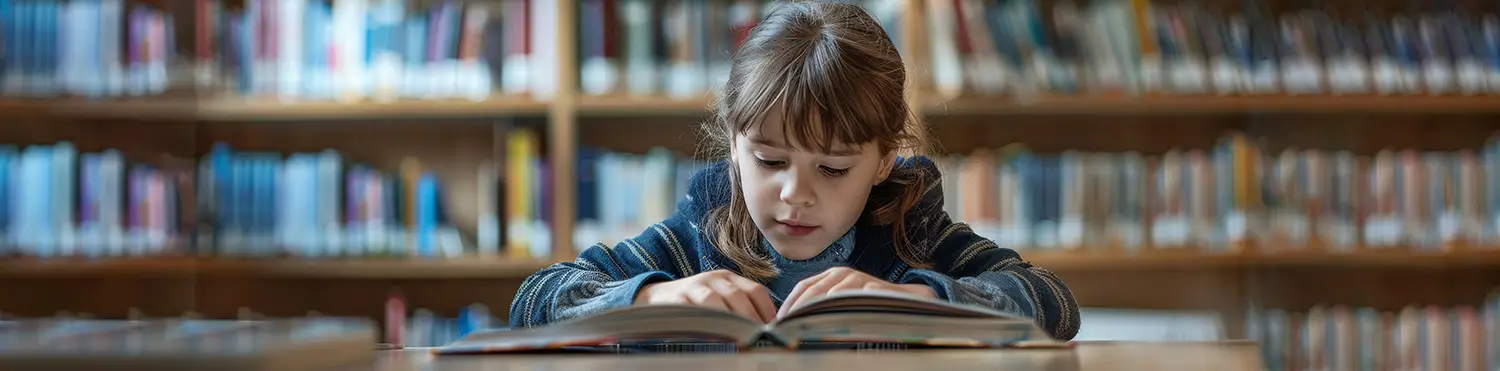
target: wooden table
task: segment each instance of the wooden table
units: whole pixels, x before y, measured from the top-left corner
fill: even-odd
[[[997,370],[1143,370],[1160,371],[1183,370],[1263,370],[1258,346],[1252,342],[1174,343],[1123,343],[1083,343],[1071,352],[1066,350],[956,351],[918,351],[875,353],[835,352],[757,352],[733,355],[634,355],[520,356],[487,355],[475,356],[433,356],[425,349],[410,349],[375,353],[376,371],[444,371],[579,370],[644,371],[708,369],[729,371],[770,370],[902,371]],[[347,369],[371,370],[367,364]]]

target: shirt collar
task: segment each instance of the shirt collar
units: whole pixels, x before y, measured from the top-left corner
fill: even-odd
[[[837,239],[826,249],[808,260],[818,260],[832,258],[842,261],[847,261],[853,249],[855,240],[855,228],[852,227]],[[778,253],[771,244],[768,239],[762,238],[762,246],[773,259],[784,261],[790,261]]]

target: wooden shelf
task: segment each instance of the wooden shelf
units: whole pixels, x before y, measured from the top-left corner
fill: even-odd
[[[1391,113],[1500,113],[1500,97],[1482,96],[1229,96],[1161,96],[1139,97],[1051,96],[1028,99],[977,96],[946,99],[927,93],[920,111],[925,115],[1114,115],[1299,113],[1306,114]],[[516,116],[548,117],[550,104],[522,96],[502,96],[483,101],[451,100],[343,103],[331,101],[282,101],[271,99],[133,99],[92,101],[79,99],[52,100],[0,99],[0,112],[61,117],[145,119],[173,119],[219,121],[336,120],[477,118]],[[704,117],[713,99],[707,96],[689,99],[678,99],[661,96],[643,97],[625,95],[581,96],[576,105],[576,114],[583,116]]]
[[[0,277],[154,276],[159,277],[179,277],[237,275],[286,278],[375,279],[454,279],[477,278],[523,278],[554,263],[547,260],[482,259],[473,257],[456,259],[233,259],[166,257],[162,258],[78,259],[60,259],[52,260],[18,259],[0,261]],[[1437,269],[1475,267],[1500,267],[1500,250],[1475,250],[1446,253],[1390,252],[1319,253],[1312,252],[1251,254],[1247,253],[1198,253],[1190,251],[1148,252],[1132,255],[1110,253],[1020,251],[1023,259],[1035,265],[1055,271],[1092,271],[1182,269],[1219,269],[1297,267],[1334,267],[1356,269]]]
[[[46,278],[108,276],[138,276],[191,278],[196,272],[195,259],[178,257],[148,257],[142,258],[90,259],[41,259],[21,258],[0,260],[0,277],[19,277],[24,278],[33,277]]]
[[[649,97],[625,95],[592,96],[586,96],[580,97],[577,107],[578,113],[583,116],[679,116],[702,117],[707,115],[712,98],[707,96],[690,99],[676,99],[663,96],[653,96]]]
[[[1320,95],[1298,96],[1275,95],[1259,96],[1172,96],[1168,95],[1144,97],[1044,96],[1031,99],[1021,99],[1009,97],[965,97],[945,100],[933,94],[926,94],[923,112],[927,115],[1092,115],[1143,114],[1223,114],[1246,113],[1317,113],[1322,114],[1347,113],[1500,113],[1500,96],[1392,96],[1324,96]]]
[[[1062,271],[1131,270],[1170,269],[1214,269],[1237,268],[1247,266],[1252,257],[1241,254],[1173,253],[1144,253],[1137,255],[1128,255],[1120,253],[1107,253],[1032,251],[1018,251],[1024,261],[1049,270]]]
[[[454,279],[477,278],[524,278],[556,262],[541,260],[521,260],[498,258],[482,259],[475,257],[456,259],[436,259],[346,260],[305,260],[301,259],[252,261],[209,260],[199,265],[205,275],[228,274],[255,274],[268,277],[304,278],[383,279]]]
[[[174,119],[189,120],[194,117],[197,107],[195,100],[188,98],[155,98],[90,100],[82,99],[22,99],[0,98],[0,110],[6,118],[15,115],[28,115],[52,117],[79,118],[151,119]]]
[[[1121,270],[1272,268],[1281,267],[1316,267],[1362,269],[1437,269],[1491,267],[1500,267],[1500,250],[1472,250],[1452,252],[1362,251],[1348,253],[1316,252],[1221,253],[1197,253],[1189,251],[1148,252],[1132,255],[1108,253],[1019,251],[1023,259],[1037,266],[1056,271],[1098,271]]]
[[[368,102],[355,103],[327,102],[284,102],[270,99],[264,100],[225,99],[205,101],[196,112],[198,119],[214,121],[230,120],[241,121],[270,120],[335,120],[476,118],[514,116],[545,116],[549,105],[524,96],[504,96],[479,102],[462,100],[404,101],[386,103]]]
[[[555,262],[542,260],[519,260],[499,258],[482,259],[473,257],[457,259],[267,259],[263,260],[172,257],[156,258],[127,258],[88,260],[78,259],[37,260],[33,259],[0,260],[0,277],[38,277],[42,278],[65,277],[122,276],[177,277],[185,279],[200,276],[247,276],[285,278],[380,279],[424,279],[523,278]]]

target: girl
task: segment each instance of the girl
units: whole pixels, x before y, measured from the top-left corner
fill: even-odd
[[[617,245],[598,244],[582,252],[575,262],[559,263],[530,276],[520,288],[511,309],[510,326],[536,326],[626,306],[674,303],[713,307],[769,322],[816,297],[844,290],[884,290],[992,308],[1031,317],[1057,339],[1072,339],[1079,327],[1078,308],[1068,288],[1050,272],[1021,260],[1018,254],[972,232],[966,224],[952,222],[944,211],[938,169],[927,157],[897,158],[897,151],[920,152],[922,132],[904,100],[905,70],[898,52],[880,25],[859,7],[842,3],[792,2],[779,5],[752,32],[734,59],[729,80],[703,130],[711,148],[722,161],[694,175],[688,192],[672,217]]]

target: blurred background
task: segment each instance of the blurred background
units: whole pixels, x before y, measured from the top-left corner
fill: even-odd
[[[670,215],[690,173],[711,159],[697,158],[695,128],[726,75],[731,54],[772,3],[728,0],[0,0],[0,207],[0,318],[273,317],[328,315],[370,318],[390,343],[437,346],[478,327],[503,326],[512,297],[525,276],[597,242],[613,244]],[[1453,346],[1500,332],[1500,167],[1500,144],[1490,140],[1500,125],[1500,3],[1475,1],[1151,0],[859,0],[898,44],[910,74],[909,103],[935,130],[949,214],[1062,277],[1085,308],[1081,340],[1261,340],[1273,365],[1308,349],[1408,330],[1453,335]]]

